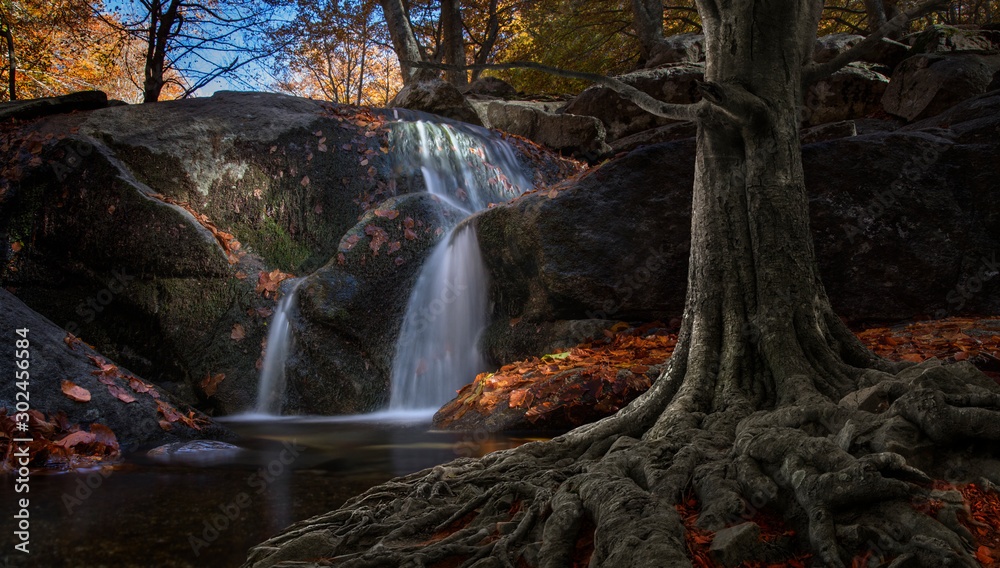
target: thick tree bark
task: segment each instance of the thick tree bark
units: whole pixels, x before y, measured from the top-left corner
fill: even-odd
[[[408,84],[420,78],[416,69],[404,63],[406,61],[424,61],[422,51],[412,29],[407,12],[403,5],[402,0],[380,0],[394,49],[400,61],[401,72],[404,84]]]
[[[710,531],[745,522],[763,506],[779,512],[799,534],[798,550],[813,553],[815,565],[844,568],[879,542],[877,554],[905,567],[976,567],[970,534],[947,517],[954,509],[931,516],[911,507],[913,497],[961,503],[960,494],[929,488],[933,478],[943,479],[950,442],[975,447],[984,465],[950,481],[976,481],[985,488],[1000,483],[1000,464],[993,453],[1000,438],[1000,388],[966,363],[945,367],[934,361],[916,365],[891,363],[869,352],[832,311],[819,276],[811,234],[798,135],[803,71],[810,60],[823,2],[795,0],[697,0],[706,36],[707,62],[700,106],[687,299],[677,345],[666,369],[649,390],[617,414],[548,441],[490,454],[480,460],[460,460],[378,486],[333,512],[299,524],[252,550],[247,566],[264,567],[279,559],[331,557],[338,566],[429,566],[445,559],[466,567],[516,566],[519,561],[544,568],[565,567],[585,519],[594,524],[592,566],[690,567],[683,523],[674,506],[692,492],[702,504],[697,524]],[[860,391],[883,398],[882,406],[865,410],[849,402]]]
[[[642,58],[647,60],[651,55],[657,44],[663,41],[663,19],[664,13],[663,0],[631,0],[633,16],[633,27],[639,39]]]
[[[460,0],[441,0],[441,9],[442,43],[444,62],[462,68],[466,63],[465,48]],[[446,72],[446,80],[454,85],[459,86],[468,84],[468,74],[463,70],[453,69]]]

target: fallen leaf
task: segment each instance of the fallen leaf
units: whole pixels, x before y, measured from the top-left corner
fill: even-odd
[[[75,401],[86,402],[91,399],[91,395],[89,391],[67,380],[62,380],[62,391],[66,396]]]
[[[305,186],[307,186],[308,185],[310,181],[308,176],[304,176],[300,182],[300,185]]]
[[[249,276],[247,274],[241,271],[237,271],[234,276],[238,279],[245,279]]]
[[[122,388],[116,385],[108,385],[107,388],[110,394],[111,394],[120,400],[126,403],[130,403],[135,402],[135,398],[130,395]]]
[[[225,379],[225,374],[217,374],[213,376],[209,372],[200,384],[206,396],[212,397],[217,391],[218,385]]]
[[[399,266],[402,264],[403,264],[404,260],[402,257],[397,257],[394,262],[395,262],[396,265]]]
[[[231,334],[231,338],[235,341],[239,341],[245,338],[245,330],[241,324],[235,323],[232,330]]]
[[[82,431],[77,431],[68,435],[55,443],[55,445],[65,448],[70,448],[79,444],[88,444],[94,441],[96,437],[93,433]]]
[[[417,234],[411,229],[407,227],[404,231],[404,237],[408,240],[413,240],[417,238]]]
[[[12,252],[16,253],[20,251],[23,247],[23,245],[19,242],[15,242],[11,244],[11,248]]]
[[[396,210],[391,210],[387,211],[381,210],[377,210],[373,213],[379,217],[391,219],[395,219],[400,213]]]

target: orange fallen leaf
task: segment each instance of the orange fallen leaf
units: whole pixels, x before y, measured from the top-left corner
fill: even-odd
[[[12,252],[16,253],[20,251],[22,249],[23,245],[19,242],[15,242],[11,244],[11,248]]]
[[[65,448],[69,448],[79,444],[88,444],[94,441],[96,437],[93,433],[82,431],[77,431],[68,435],[55,443],[55,445]]]
[[[91,395],[88,390],[78,386],[70,381],[66,380],[63,380],[61,385],[63,393],[72,400],[80,402],[86,402],[91,399]]]
[[[218,386],[225,378],[225,374],[220,373],[213,376],[209,372],[200,384],[206,396],[213,396],[217,391]]]
[[[238,323],[235,323],[232,330],[231,334],[231,338],[235,341],[239,341],[245,338],[246,335],[243,326]]]
[[[110,394],[111,394],[123,402],[128,403],[135,402],[135,398],[130,395],[122,388],[116,385],[108,385],[107,388]]]

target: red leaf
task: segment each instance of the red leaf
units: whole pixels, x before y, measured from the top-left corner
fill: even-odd
[[[107,388],[110,393],[117,398],[122,401],[126,403],[130,403],[135,402],[135,398],[130,395],[122,388],[116,385],[108,385]]]
[[[86,402],[91,399],[91,395],[89,391],[67,380],[62,380],[62,391],[66,396],[75,401],[82,402]]]

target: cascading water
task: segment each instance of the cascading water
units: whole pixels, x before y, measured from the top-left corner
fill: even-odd
[[[266,349],[260,377],[255,413],[266,415],[280,415],[285,382],[285,365],[288,353],[292,343],[292,338],[289,329],[289,318],[294,307],[299,286],[303,279],[295,280],[290,288],[278,304],[269,326]]]
[[[435,410],[454,396],[455,391],[486,369],[486,363],[478,347],[479,337],[489,323],[487,270],[481,256],[475,231],[471,226],[463,226],[446,236],[436,247],[423,267],[411,295],[396,348],[391,379],[390,411],[425,409]],[[464,126],[417,121],[399,124],[393,131],[398,146],[413,144],[419,146],[403,154],[403,159],[416,160],[425,182],[427,190],[468,215],[486,208],[491,202],[502,202],[532,187],[509,146],[487,130]]]
[[[478,348],[479,337],[488,324],[488,279],[474,229],[468,226],[449,231],[431,253],[423,267],[411,295],[396,348],[391,379],[390,413],[394,416],[426,415],[454,396],[455,391],[485,369],[486,364]],[[393,157],[398,172],[420,173],[427,191],[461,212],[463,217],[521,194],[532,186],[512,147],[491,131],[468,124],[422,120],[430,115],[398,111],[397,121],[390,124],[391,145],[395,148]],[[280,414],[285,382],[285,364],[292,341],[288,317],[294,308],[300,280],[296,282],[279,303],[270,325],[254,416]],[[453,227],[460,220],[453,215],[444,221]]]

